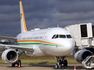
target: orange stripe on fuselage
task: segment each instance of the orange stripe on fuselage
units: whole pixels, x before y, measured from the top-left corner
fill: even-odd
[[[38,40],[19,40],[16,42],[37,42],[50,44],[60,45],[62,44],[53,43],[44,41]]]

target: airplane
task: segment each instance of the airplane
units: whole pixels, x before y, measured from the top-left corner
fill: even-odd
[[[48,28],[44,29],[36,28],[30,31],[27,30],[25,19],[24,12],[23,8],[22,1],[18,2],[20,3],[20,12],[21,28],[21,33],[20,33],[15,37],[0,37],[1,38],[8,39],[17,40],[18,45],[14,45],[0,44],[0,47],[4,47],[5,49],[2,54],[1,56],[3,61],[7,63],[11,63],[13,68],[14,66],[15,68],[15,64],[19,65],[18,63],[22,64],[21,63],[21,60],[18,60],[19,56],[20,58],[19,54],[19,50],[24,50],[22,51],[24,52],[20,53],[20,55],[23,54],[24,53],[28,55],[29,56],[34,56],[39,57],[43,56],[48,57],[56,57],[57,61],[57,65],[56,63],[55,68],[62,68],[62,63],[65,66],[69,65],[68,64],[67,60],[65,60],[65,57],[68,55],[74,50],[75,46],[75,42],[73,38],[72,38],[70,34],[66,29],[59,27]]]

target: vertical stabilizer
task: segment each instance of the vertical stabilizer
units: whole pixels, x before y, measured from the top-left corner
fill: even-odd
[[[23,8],[22,1],[20,1],[20,14],[21,26],[21,32],[27,32],[27,29],[25,19]]]

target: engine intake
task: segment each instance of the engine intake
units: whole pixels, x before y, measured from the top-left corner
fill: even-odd
[[[1,55],[3,61],[5,62],[12,63],[16,62],[18,59],[18,52],[17,54],[16,50],[12,49],[8,49],[6,50],[2,53],[2,57]]]

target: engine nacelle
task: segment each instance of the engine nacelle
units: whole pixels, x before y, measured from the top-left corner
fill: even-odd
[[[90,56],[94,54],[90,51],[85,49],[84,50],[80,50],[77,52],[76,52],[74,56],[75,60],[81,63],[87,56]]]
[[[8,49],[4,51],[1,56],[3,61],[7,63],[8,62],[9,63],[13,63],[17,61],[18,59],[18,54],[15,49]]]

